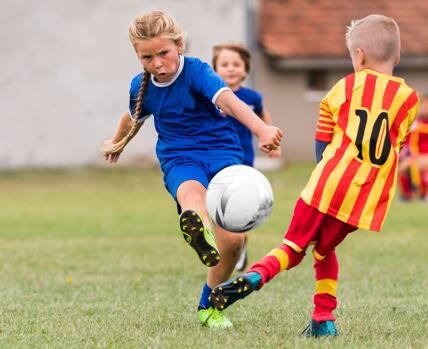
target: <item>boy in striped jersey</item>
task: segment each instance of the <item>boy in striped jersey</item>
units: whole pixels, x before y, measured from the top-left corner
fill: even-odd
[[[244,274],[217,286],[211,294],[211,301],[217,309],[224,309],[238,300],[259,289],[281,271],[291,269],[301,262],[310,243],[314,243],[313,253],[315,264],[316,291],[314,297],[314,308],[311,321],[303,333],[308,336],[337,336],[333,312],[337,305],[336,296],[338,273],[338,264],[335,249],[347,235],[359,228],[380,232],[396,188],[398,156],[418,111],[419,101],[417,93],[407,85],[403,79],[392,76],[394,68],[400,61],[400,32],[397,24],[393,19],[380,15],[371,15],[352,22],[346,33],[346,40],[355,72],[340,80],[328,93],[320,105],[320,113],[315,138],[318,163],[297,202],[290,225],[281,244],[256,263]]]

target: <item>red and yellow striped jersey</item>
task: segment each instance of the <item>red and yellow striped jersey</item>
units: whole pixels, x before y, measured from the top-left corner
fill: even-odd
[[[419,99],[417,93],[407,85],[403,79],[366,69],[341,79],[329,92],[320,104],[320,114],[315,139],[330,142],[324,151],[322,160],[318,163],[301,195],[303,200],[320,211],[359,228],[380,231],[395,192],[397,172],[398,154],[405,141],[411,125],[415,119],[419,106]]]

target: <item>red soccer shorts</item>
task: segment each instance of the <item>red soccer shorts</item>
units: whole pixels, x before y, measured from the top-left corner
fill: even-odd
[[[294,251],[299,252],[305,251],[310,243],[315,243],[314,252],[315,259],[321,260],[338,245],[341,243],[348,234],[358,229],[358,228],[341,221],[334,217],[323,213],[305,203],[300,197],[296,204],[292,219],[289,227],[284,236],[283,243],[291,247]]]

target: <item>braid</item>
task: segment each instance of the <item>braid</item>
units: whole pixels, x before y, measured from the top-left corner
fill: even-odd
[[[133,122],[131,128],[128,133],[128,134],[123,137],[119,142],[113,144],[112,148],[108,150],[108,154],[120,153],[134,136],[137,134],[143,123],[138,122],[138,118],[141,112],[142,107],[143,103],[143,98],[148,85],[149,80],[151,74],[147,71],[145,71],[140,88],[139,87],[138,95],[133,115]]]
[[[133,114],[134,121],[137,121],[142,107],[144,94],[148,85],[149,79],[151,74],[147,71],[145,71],[144,74],[140,88],[138,92],[138,95],[135,108],[134,115]]]

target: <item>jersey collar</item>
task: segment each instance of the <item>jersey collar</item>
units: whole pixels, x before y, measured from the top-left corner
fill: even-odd
[[[388,79],[393,80],[399,82],[404,82],[404,79],[393,75],[391,75],[376,71],[376,70],[368,68],[364,68],[362,71],[373,74],[373,75],[382,76],[388,77]]]

